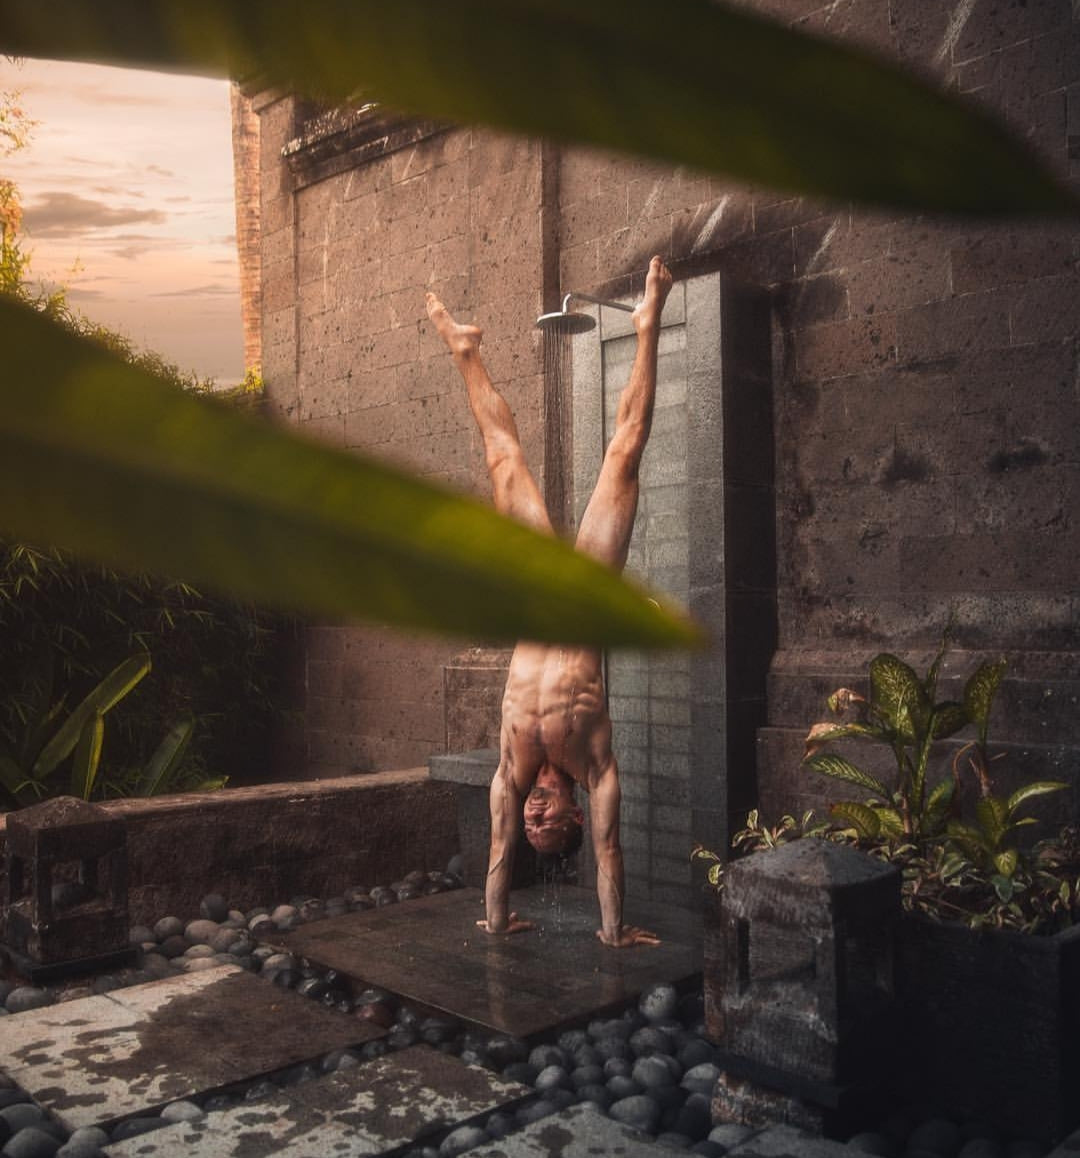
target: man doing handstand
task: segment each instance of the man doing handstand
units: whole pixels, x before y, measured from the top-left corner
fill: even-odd
[[[624,876],[619,833],[620,786],[604,692],[600,649],[578,646],[559,646],[523,641],[513,651],[502,706],[500,761],[490,789],[491,843],[486,888],[486,920],[477,923],[493,934],[520,932],[533,926],[508,910],[511,869],[521,809],[528,842],[541,853],[567,853],[580,845],[583,813],[574,800],[574,784],[581,784],[589,794],[592,839],[597,867],[597,887],[602,926],[596,934],[604,944],[615,947],[659,943],[654,935],[622,923]],[[638,343],[630,378],[619,400],[615,430],[577,534],[575,547],[620,572],[625,565],[638,501],[640,464],[650,430],[655,398],[660,317],[673,280],[661,258],[653,257],[648,271],[644,298],[632,315]],[[480,356],[482,331],[475,326],[457,323],[436,296],[427,294],[427,312],[462,375],[483,442],[496,510],[544,533],[555,534],[538,487],[527,466],[510,409],[491,382]]]

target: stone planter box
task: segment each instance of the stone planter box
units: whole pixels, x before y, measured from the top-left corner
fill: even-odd
[[[905,914],[899,923],[895,944],[894,982],[902,1039],[881,1042],[882,1051],[891,1051],[897,1059],[897,1101],[931,1105],[953,1118],[987,1120],[1013,1136],[1057,1140],[1080,1124],[1080,926],[1049,938],[989,930],[979,931]],[[719,893],[704,890],[704,994],[707,1033],[716,1041],[721,1037],[720,955],[723,948]]]
[[[1018,1136],[1061,1138],[1080,1122],[1080,926],[1049,938],[998,931],[974,931],[960,925],[942,924],[906,914],[897,939],[896,990],[907,1035],[907,1051],[899,1072],[910,1097],[933,1100],[954,1115],[987,1120]]]

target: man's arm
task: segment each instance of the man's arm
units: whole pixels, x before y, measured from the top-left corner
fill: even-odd
[[[491,783],[490,796],[491,839],[485,895],[486,919],[476,923],[491,933],[511,933],[533,928],[532,922],[518,921],[516,915],[509,912],[509,895],[513,861],[521,812],[521,797],[509,768],[502,761]]]
[[[597,888],[601,917],[601,928],[596,934],[603,943],[612,947],[627,947],[637,944],[659,944],[658,938],[644,930],[622,924],[624,885],[623,857],[619,837],[619,820],[621,793],[616,762],[612,758],[590,787],[590,818],[594,853],[597,866]]]

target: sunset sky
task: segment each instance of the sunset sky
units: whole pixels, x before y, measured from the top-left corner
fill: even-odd
[[[17,182],[24,206],[24,246],[32,253],[31,277],[69,287],[69,300],[90,318],[107,324],[179,365],[226,386],[243,376],[228,82],[220,80],[30,59],[15,64],[0,56],[0,90],[21,92],[21,105],[35,124],[28,147],[0,161],[3,175]]]

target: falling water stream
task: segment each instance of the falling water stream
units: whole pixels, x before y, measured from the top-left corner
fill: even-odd
[[[567,489],[566,472],[570,469],[566,432],[568,410],[566,400],[571,385],[571,333],[567,327],[548,324],[543,333],[545,455],[544,466],[545,486],[548,508],[557,528],[565,521]]]

